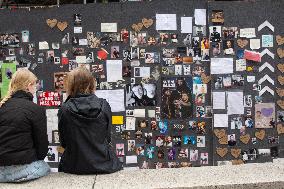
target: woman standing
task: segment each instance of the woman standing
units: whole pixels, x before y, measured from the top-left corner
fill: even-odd
[[[59,132],[61,145],[65,150],[60,162],[59,171],[76,174],[90,174],[111,173],[122,169],[122,165],[111,148],[111,130],[112,124],[111,117],[112,115],[110,106],[106,100],[99,98],[94,94],[95,88],[95,80],[91,73],[86,68],[79,67],[70,72],[67,77],[67,91],[68,97],[66,101],[62,106],[58,113],[59,123]]]
[[[0,182],[19,182],[31,180],[47,175],[50,171],[50,169],[47,163],[43,161],[47,153],[48,149],[46,114],[43,108],[33,103],[33,95],[36,91],[36,84],[37,78],[33,73],[25,69],[21,69],[13,74],[9,87],[8,94],[0,103]]]

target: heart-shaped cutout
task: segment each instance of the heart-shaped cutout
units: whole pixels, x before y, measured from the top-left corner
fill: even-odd
[[[283,58],[284,56],[284,49],[278,48],[277,49],[277,53],[279,57],[279,58]]]
[[[263,140],[265,136],[265,130],[259,130],[261,131],[256,131],[255,133],[255,137],[261,140]]]
[[[278,134],[284,134],[284,126],[280,123],[278,124],[277,125],[277,130]]]
[[[226,136],[226,132],[225,129],[214,129],[214,133],[216,137],[220,139],[221,138],[225,136]]]
[[[230,161],[232,162],[232,165],[239,165],[244,164],[243,160],[239,159],[238,160],[234,160]]]
[[[278,70],[282,73],[284,72],[284,64],[278,64],[277,66]]]
[[[249,144],[248,143],[250,140],[250,136],[251,135],[248,134],[240,136],[240,141],[245,144]]]
[[[282,100],[277,100],[277,104],[278,104],[280,108],[281,106],[281,109],[284,109],[284,101]]]
[[[62,154],[63,154],[65,150],[62,146],[58,146],[57,149],[58,152]]]
[[[143,24],[141,23],[137,23],[139,24],[134,24],[132,25],[132,29],[136,32],[140,32],[143,27]]]
[[[279,97],[283,97],[284,95],[284,89],[277,88],[276,91]]]
[[[238,39],[237,42],[238,46],[242,48],[243,48],[248,44],[248,40],[246,40]]]
[[[278,45],[280,45],[284,44],[284,37],[282,37],[279,35],[276,36],[276,41]]]
[[[202,81],[204,84],[208,84],[210,82],[211,78],[210,76],[206,76],[206,74],[202,74],[201,77]]]
[[[224,157],[228,152],[228,149],[226,148],[217,148],[216,152],[220,157]]]
[[[67,22],[59,22],[58,21],[57,26],[60,31],[63,31],[67,28],[68,24]]]
[[[46,21],[47,25],[51,28],[54,28],[57,24],[57,19],[47,19]]]
[[[284,76],[278,76],[278,82],[281,84],[279,85],[284,85]]]
[[[149,28],[153,23],[153,19],[150,19],[144,18],[143,17],[142,22],[145,28]]]
[[[228,142],[227,136],[223,136],[225,137],[220,137],[222,138],[218,139],[219,144],[225,145],[229,143]]]
[[[231,149],[231,153],[233,157],[238,158],[241,153],[241,149]]]

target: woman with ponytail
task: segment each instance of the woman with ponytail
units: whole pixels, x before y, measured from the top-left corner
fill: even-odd
[[[26,69],[20,69],[14,73],[10,82],[9,89],[7,94],[0,103],[0,182],[21,182],[35,179],[46,175],[51,171],[47,163],[43,161],[46,155],[48,150],[47,127],[45,110],[41,107],[33,103],[33,95],[36,91],[36,84],[37,78],[33,73]]]

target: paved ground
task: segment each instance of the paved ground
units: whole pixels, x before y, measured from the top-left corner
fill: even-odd
[[[196,189],[198,188],[205,189],[213,188],[218,189],[233,189],[237,188],[250,189],[262,188],[277,189],[284,189],[284,161],[283,160],[272,163],[239,165],[235,166],[221,166],[184,168],[174,169],[144,170],[125,170],[109,175],[100,175],[82,176],[59,173],[53,173],[46,177],[30,182],[22,184],[0,184],[0,189],[80,189],[128,189],[140,188],[143,189],[154,188],[158,189],[165,188],[174,188],[183,189],[181,188]]]

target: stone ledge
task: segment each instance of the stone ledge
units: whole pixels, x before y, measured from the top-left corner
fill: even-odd
[[[220,189],[233,189],[237,188],[252,189],[260,188],[279,189],[284,189],[284,161],[278,161],[274,163],[254,164],[250,164],[234,166],[222,166],[200,167],[169,169],[170,168],[155,170],[124,170],[117,173],[106,175],[87,175],[89,176],[74,175],[62,173],[53,173],[46,177],[26,183],[20,184],[0,184],[0,189],[79,189],[93,189],[91,188],[100,189],[130,189],[137,188],[146,189],[150,188],[161,189],[167,188],[180,189],[198,189],[196,188],[207,189],[211,188]]]

